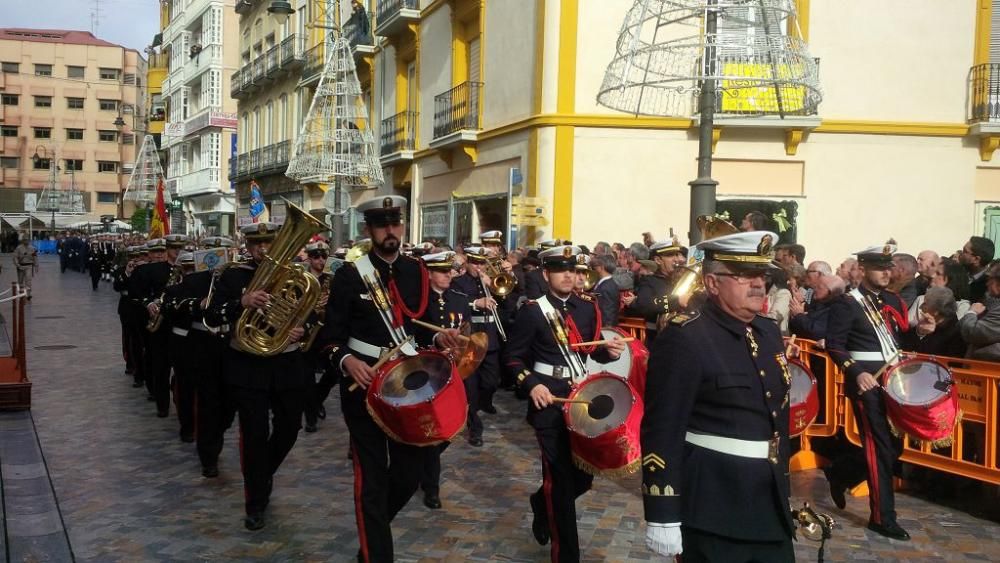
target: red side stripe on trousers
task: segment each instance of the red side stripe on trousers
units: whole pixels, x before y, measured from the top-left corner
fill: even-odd
[[[881,524],[878,464],[876,453],[876,446],[874,442],[869,422],[866,415],[864,405],[862,401],[857,401],[861,417],[862,428],[866,438],[865,443],[864,452],[869,475],[869,493],[871,497],[871,518],[874,523]]]
[[[355,510],[362,560],[366,562],[369,561],[367,539],[364,522],[364,516],[362,502],[363,476],[359,460],[359,456],[353,440],[351,440],[352,461],[354,472],[354,490]]]
[[[551,545],[551,561],[558,562],[560,549],[559,537],[556,523],[555,523],[553,502],[552,497],[552,480],[550,468],[545,456],[541,441],[539,441],[543,471],[543,495],[545,498],[546,512],[549,529]]]

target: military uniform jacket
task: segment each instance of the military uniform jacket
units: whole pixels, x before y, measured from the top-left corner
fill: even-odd
[[[421,320],[445,328],[458,328],[464,322],[468,320],[473,313],[469,304],[470,296],[450,288],[441,293],[433,289],[430,290],[428,305],[426,311]]]
[[[289,389],[305,387],[305,372],[302,368],[301,351],[295,350],[266,357],[235,350],[231,345],[226,357],[224,374],[226,382],[233,386],[264,390],[271,389]],[[212,300],[204,314],[204,321],[213,326],[230,325],[235,331],[244,310],[241,300],[245,290],[256,273],[256,264],[251,262],[230,267],[223,271],[215,283]],[[231,342],[232,330],[229,335]]]
[[[567,366],[548,322],[536,301],[527,301],[519,312],[504,355],[504,362],[513,373],[517,373],[517,383],[526,394],[537,385],[545,385],[555,397],[568,397],[571,390],[570,380],[542,374],[532,370],[536,361],[556,366]],[[549,293],[541,298],[549,301],[555,311],[572,318],[582,338],[587,341],[600,337],[596,304],[592,296],[572,294],[565,302]],[[528,421],[534,428],[548,428],[563,424],[561,405],[552,405],[541,410],[536,409],[532,401],[528,401]],[[605,348],[600,347],[592,355],[598,362],[605,363],[611,359]],[[582,361],[586,364],[587,354],[579,353]]]
[[[635,291],[636,298],[626,310],[628,314],[641,317],[648,323],[656,323],[658,315],[666,312],[665,306],[655,304],[654,300],[668,295],[671,290],[671,283],[667,278],[658,274],[642,276],[637,283]]]
[[[491,297],[497,302],[496,315],[504,323],[509,322],[517,299],[509,295],[504,298],[497,297],[487,293],[479,279],[467,273],[452,280],[452,286],[458,291],[468,296],[471,317],[467,316],[466,320],[472,317],[482,317],[486,318],[493,315],[490,311],[473,307],[470,303],[482,297]],[[487,333],[489,339],[488,352],[498,351],[501,345],[499,334],[495,322],[476,322],[471,325],[474,332],[483,331]]]
[[[139,306],[142,311],[140,317],[144,323],[148,318],[147,305],[160,298],[164,291],[170,276],[173,267],[168,261],[144,263],[134,268],[132,274],[129,278],[128,290],[130,299]],[[166,323],[162,323],[159,332],[166,330]]]
[[[172,328],[177,328],[186,331],[190,329],[196,311],[200,314],[200,299],[190,292],[184,281],[195,274],[191,273],[184,276],[181,282],[166,287],[163,308],[165,319]]]
[[[330,364],[338,370],[344,357],[350,354],[372,365],[378,358],[368,357],[348,348],[349,339],[354,338],[362,342],[390,350],[394,344],[367,287],[353,263],[345,263],[335,273],[325,316],[325,324],[314,346],[328,350]],[[407,309],[416,313],[428,295],[424,287],[428,280],[428,273],[419,259],[401,255],[391,264],[371,252],[371,263],[380,276],[385,290],[389,292],[390,280],[394,281]],[[367,415],[364,404],[364,393],[356,390],[342,400],[348,415]],[[432,337],[429,331],[415,331],[413,323],[404,314],[403,323],[406,333],[416,338],[415,346],[429,345]]]
[[[115,268],[112,274],[113,281],[112,285],[114,290],[119,293],[119,300],[117,309],[118,315],[128,315],[136,309],[129,298],[128,289],[129,277],[126,273],[126,269],[123,265]]]
[[[851,295],[843,295],[833,301],[830,306],[827,325],[826,348],[831,357],[844,371],[846,394],[851,397],[856,397],[858,389],[856,378],[863,372],[874,374],[885,365],[885,361],[856,361],[851,358],[850,352],[882,352],[877,335],[860,304]],[[868,297],[877,310],[883,313],[883,318],[888,317],[887,325],[898,345],[900,334],[900,327],[894,321],[895,316],[889,310],[895,311],[902,320],[907,318],[906,308],[897,294],[884,290],[877,293],[871,291],[863,285],[857,289],[864,296]]]
[[[748,324],[729,315],[709,301],[698,315],[680,315],[669,323],[652,347],[645,393],[645,413],[641,428],[645,520],[650,522],[682,524],[706,532],[732,538],[762,541],[786,540],[793,532],[789,514],[788,445],[788,403],[789,375],[781,336],[774,321],[758,316]],[[780,436],[776,461],[741,457],[691,445],[684,437],[689,432],[760,442]]]

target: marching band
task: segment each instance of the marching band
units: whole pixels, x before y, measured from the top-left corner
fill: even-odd
[[[614,265],[566,241],[545,241],[536,256],[541,268],[514,271],[498,231],[482,233],[479,244],[455,251],[423,244],[403,252],[403,198],[391,195],[361,204],[367,240],[333,253],[319,235],[323,224],[292,205],[285,224],[258,223],[241,228],[246,253],[237,257],[234,240],[206,237],[196,249],[185,236],[172,235],[126,249],[127,258],[110,272],[119,299],[123,354],[136,388],[145,385],[160,417],[168,416],[172,390],[182,442],[195,442],[204,478],[217,478],[225,431],[237,420],[245,495],[244,527],[255,531],[265,526],[273,483],[300,430],[316,432],[332,387],[339,384],[340,408],[351,439],[359,561],[393,561],[392,520],[420,488],[426,507],[439,510],[442,453],[460,435],[473,448],[485,444],[480,413],[495,413],[493,395],[510,380],[538,441],[542,483],[523,505],[532,514],[531,533],[556,562],[580,560],[575,500],[591,488],[594,476],[613,478],[641,471],[648,547],[659,555],[681,555],[685,561],[791,561],[796,526],[809,528],[805,536],[826,540],[833,520],[809,509],[789,510],[789,442],[816,417],[815,379],[772,322],[760,315],[777,234],[761,231],[741,232],[708,219],[705,240],[689,251],[675,238],[649,245],[657,274],[643,277],[633,295],[610,290]],[[885,347],[895,338],[882,313],[899,299],[879,289],[889,249],[868,249],[857,254],[867,273],[856,310],[848,300],[831,317],[829,352],[848,370],[874,372],[897,361]],[[889,477],[895,454],[880,402],[861,387],[855,405],[870,463],[868,478],[873,494],[870,528],[890,537],[907,539],[894,519]],[[608,310],[643,318],[648,338],[641,343],[606,321]],[[831,493],[841,497],[848,478],[830,470]],[[813,386],[803,397],[793,381]]]

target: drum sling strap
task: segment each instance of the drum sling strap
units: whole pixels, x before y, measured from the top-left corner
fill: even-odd
[[[872,327],[878,339],[883,357],[885,362],[889,365],[895,364],[899,359],[900,353],[890,332],[883,318],[869,298],[865,296],[857,289],[853,289],[848,294],[857,301],[862,308],[869,323]]]
[[[387,329],[392,340],[395,345],[401,345],[400,351],[407,356],[416,356],[417,352],[412,343],[407,341],[408,336],[403,325],[396,326],[394,322],[392,297],[380,280],[380,276],[372,263],[369,255],[365,254],[354,263],[369,292],[369,296],[372,302],[379,311],[380,317]]]
[[[547,296],[543,296],[536,301],[548,323],[553,336],[560,351],[569,368],[571,376],[571,382],[575,385],[584,380],[587,375],[585,367],[578,353],[570,348],[567,329],[561,314],[555,310]]]

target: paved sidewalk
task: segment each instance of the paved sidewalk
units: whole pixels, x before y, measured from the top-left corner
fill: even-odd
[[[243,501],[235,434],[228,434],[218,480],[203,479],[193,445],[179,442],[176,418],[158,419],[143,389],[133,389],[123,373],[116,308],[117,297],[106,282],[92,293],[87,275],[71,272],[60,275],[54,257],[44,257],[35,284],[35,299],[27,306],[29,370],[33,383],[33,418],[55,494],[73,554],[78,561],[352,561],[358,547],[352,503],[352,473],[347,457],[347,437],[335,393],[326,404],[329,414],[316,434],[303,434],[276,477],[267,528],[254,534],[242,528]],[[399,561],[547,561],[548,551],[532,541],[527,495],[540,484],[535,441],[524,420],[524,404],[503,392],[497,399],[499,415],[484,415],[486,447],[477,449],[458,441],[443,455],[442,511],[425,510],[417,495],[392,525]],[[1000,516],[995,488],[964,484],[949,507],[907,494],[898,495],[900,520],[913,536],[912,543],[892,542],[866,531],[867,499],[851,499],[844,513],[832,508],[821,473],[806,472],[793,475],[794,504],[810,499],[820,510],[833,513],[841,526],[827,548],[826,561],[1000,561]],[[635,478],[621,483],[602,480],[578,504],[582,549],[586,561],[654,561],[644,545],[641,500]],[[10,449],[0,444],[9,560],[25,560],[13,546],[19,539],[11,519],[16,514],[17,475],[7,473],[9,464],[25,466],[25,495],[45,496],[45,480],[35,458],[18,458],[30,449],[30,420],[25,413],[0,417],[0,443],[10,427],[20,434]],[[45,509],[30,531],[57,540],[56,514]],[[795,549],[800,562],[816,560],[816,544],[800,542]],[[70,560],[69,550],[38,559]],[[5,266],[0,284],[9,284],[11,272]],[[73,346],[68,349],[38,349],[51,346]]]

